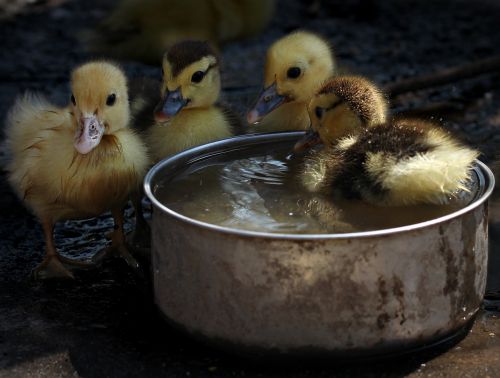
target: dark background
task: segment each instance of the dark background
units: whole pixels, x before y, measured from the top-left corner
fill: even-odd
[[[487,299],[470,334],[458,344],[395,361],[341,366],[329,366],[306,363],[289,368],[239,360],[202,345],[168,327],[157,314],[147,282],[134,276],[121,261],[111,261],[100,270],[80,273],[74,283],[36,283],[29,279],[30,271],[42,260],[44,244],[40,225],[15,197],[6,183],[4,150],[1,146],[0,205],[0,377],[79,376],[87,377],[118,376],[344,376],[500,376],[500,205],[495,194],[491,204],[490,229],[491,241]],[[271,42],[290,31],[301,28],[319,32],[331,41],[342,71],[366,75],[381,85],[500,54],[500,4],[496,1],[387,1],[324,0],[317,11],[311,12],[311,1],[277,1],[276,14],[265,32],[254,38],[228,44],[222,49],[224,98],[242,113],[254,99],[261,86],[265,50]],[[68,97],[68,74],[75,65],[98,56],[87,53],[76,36],[81,30],[92,27],[112,9],[115,0],[59,1],[40,2],[20,9],[20,13],[0,19],[0,112],[3,118],[17,95],[27,90],[40,91],[59,104],[65,104]],[[433,118],[483,152],[482,159],[497,171],[495,157],[500,145],[500,76],[499,72],[399,96],[393,100],[393,112],[411,112]],[[63,253],[77,257],[87,257],[107,244],[103,234],[113,225],[108,215],[98,219],[60,224],[56,230],[56,244]],[[160,68],[132,62],[122,62],[129,76],[148,76],[160,79]],[[0,1],[0,10],[7,3]]]

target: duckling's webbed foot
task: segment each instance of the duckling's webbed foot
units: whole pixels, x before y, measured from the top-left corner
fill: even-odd
[[[97,253],[93,257],[93,261],[98,265],[102,263],[102,262],[111,258],[116,258],[116,257],[124,259],[127,264],[133,269],[137,271],[140,271],[140,266],[136,259],[132,255],[129,251],[128,246],[124,243],[117,245],[112,245],[108,247],[103,249]]]
[[[35,280],[58,279],[75,279],[74,274],[69,270],[74,267],[77,268],[90,268],[94,267],[94,264],[82,261],[74,260],[55,254],[52,255],[46,255],[41,264],[32,271],[32,275]]]
[[[69,269],[86,269],[93,268],[96,266],[91,262],[73,259],[68,258],[61,255],[56,256],[60,262],[64,265],[69,267]]]
[[[44,232],[46,245],[46,254],[41,264],[36,267],[32,272],[32,276],[35,280],[58,279],[74,279],[74,274],[68,269],[77,268],[90,268],[94,267],[94,264],[82,261],[70,259],[60,255],[55,248],[53,237],[53,232],[54,222],[49,218],[43,218],[41,221]]]
[[[110,258],[117,257],[123,258],[128,265],[137,272],[140,272],[140,265],[130,252],[126,242],[123,227],[124,221],[123,216],[123,212],[121,211],[112,211],[113,217],[115,222],[114,231],[111,237],[112,242],[111,246],[103,249],[93,256],[93,260],[96,264],[100,264],[104,261]]]

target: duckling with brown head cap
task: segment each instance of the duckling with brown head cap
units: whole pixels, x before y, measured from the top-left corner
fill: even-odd
[[[467,183],[471,178],[471,168],[479,153],[462,144],[438,126],[428,121],[413,119],[387,120],[385,99],[375,85],[360,77],[341,77],[333,79],[324,85],[308,105],[312,131],[295,145],[297,150],[309,147],[319,142],[325,145],[325,149],[312,153],[306,161],[301,178],[304,185],[312,191],[341,192],[345,197],[359,198],[378,205],[404,205],[422,203],[443,204],[462,190],[467,190]]]
[[[162,67],[163,79],[161,90],[162,98],[155,110],[155,124],[150,128],[147,138],[152,157],[156,161],[191,147],[233,136],[236,132],[238,122],[230,112],[216,103],[219,98],[221,85],[218,58],[208,43],[200,41],[184,41],[175,45],[165,54]]]

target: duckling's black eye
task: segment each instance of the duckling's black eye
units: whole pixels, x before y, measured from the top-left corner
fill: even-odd
[[[287,77],[293,79],[294,79],[299,77],[301,73],[301,69],[298,67],[292,67],[288,69],[287,73]]]
[[[108,96],[106,101],[106,105],[110,106],[114,105],[114,104],[116,100],[116,95],[113,93]]]
[[[73,94],[71,94],[71,98],[70,98],[73,105],[76,106],[76,100]]]
[[[197,71],[192,75],[191,80],[193,83],[197,83],[201,82],[204,77],[205,73],[202,71]]]
[[[323,115],[324,111],[324,109],[320,107],[316,107],[315,110],[315,114],[318,119],[321,119]]]

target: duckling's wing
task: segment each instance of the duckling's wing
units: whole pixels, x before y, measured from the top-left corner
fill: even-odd
[[[34,182],[43,182],[44,198],[50,198],[49,202],[53,200],[57,194],[47,188],[46,182],[53,176],[53,167],[40,164],[42,157],[52,153],[57,154],[57,158],[64,155],[70,146],[69,150],[73,151],[73,133],[70,126],[70,112],[66,109],[60,109],[51,104],[43,97],[36,94],[27,93],[23,96],[19,97],[7,115],[5,132],[7,153],[7,165],[8,179],[11,185],[20,198],[25,199],[28,193],[36,186]]]
[[[134,78],[129,81],[129,93],[132,121],[131,128],[141,134],[142,134],[154,124],[154,109],[160,100],[160,82],[148,77],[137,77],[139,78]]]
[[[231,131],[234,136],[246,134],[247,130],[242,120],[241,115],[236,112],[229,104],[222,102],[217,104],[217,107],[219,107],[224,115],[224,116],[229,123],[231,127]]]

